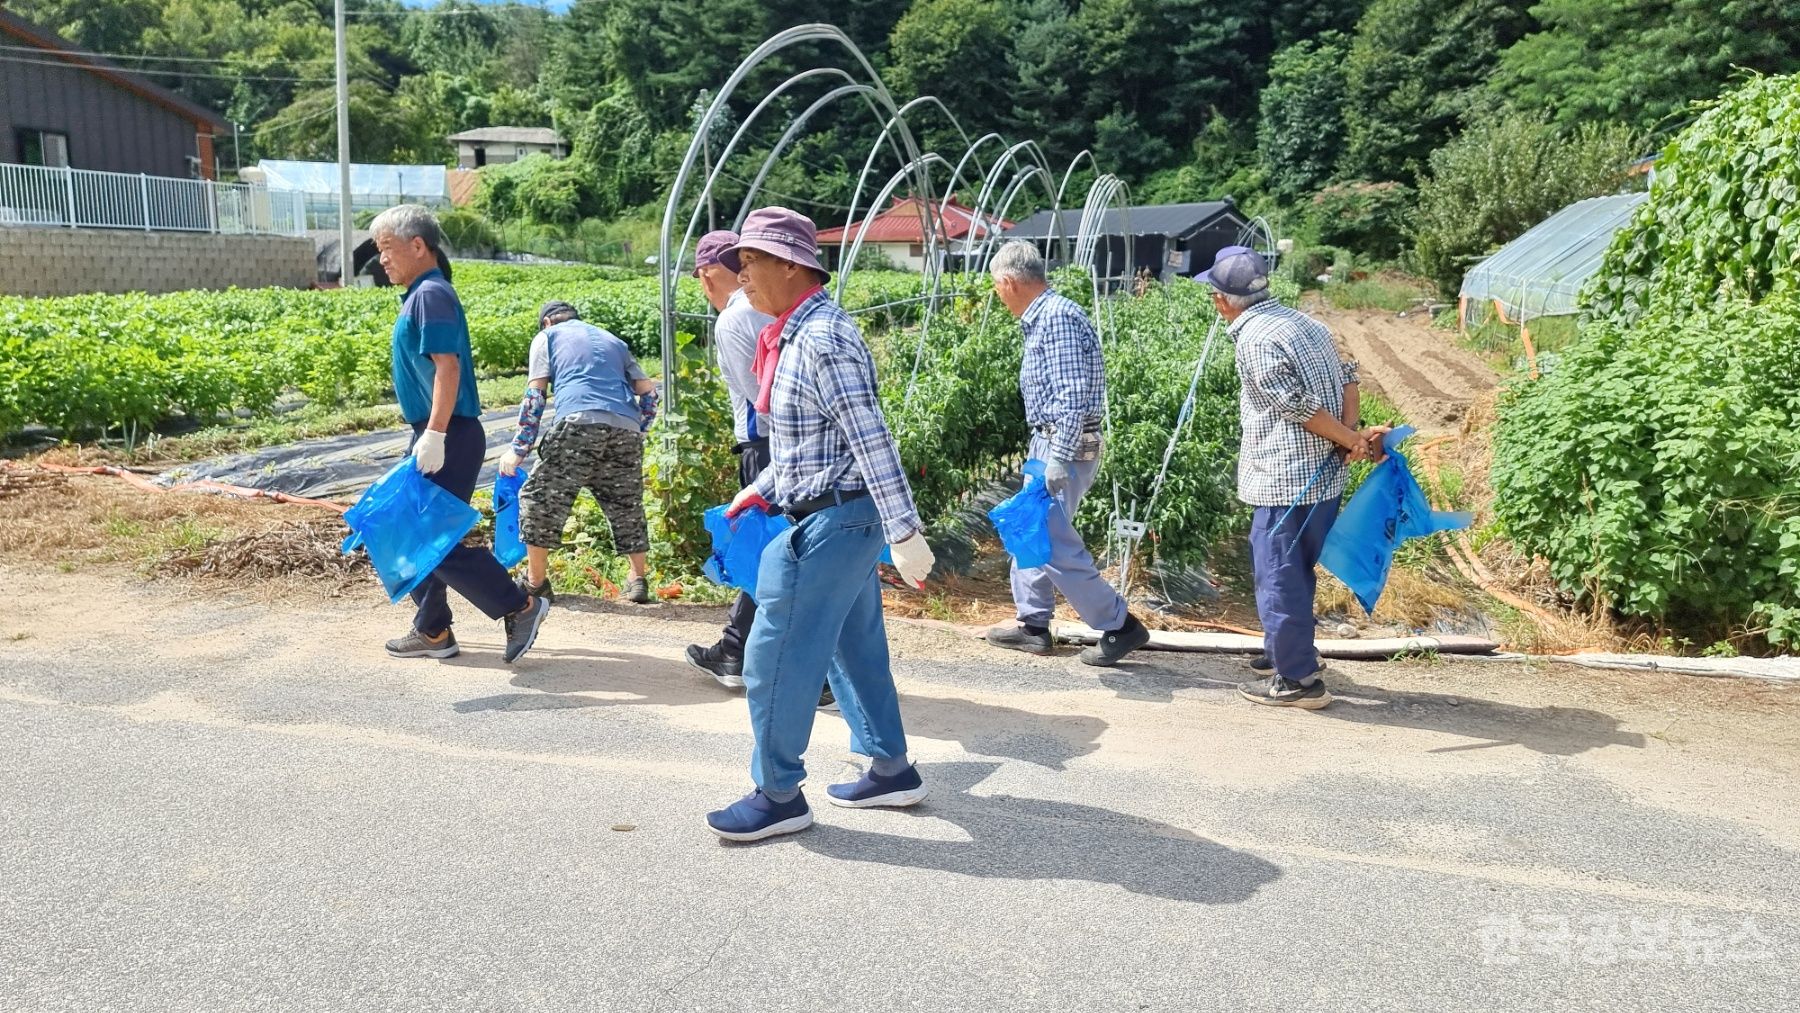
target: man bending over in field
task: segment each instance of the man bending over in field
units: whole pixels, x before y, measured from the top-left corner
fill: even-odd
[[[628,556],[631,574],[624,597],[640,605],[651,601],[646,574],[649,543],[643,501],[641,412],[638,398],[656,389],[623,341],[610,332],[580,320],[578,310],[567,302],[551,301],[540,308],[539,327],[529,352],[529,380],[515,438],[498,465],[502,474],[513,475],[536,441],[548,390],[555,390],[557,415],[538,448],[539,463],[520,491],[520,531],[527,548],[527,575],[522,589],[535,596],[552,597],[547,571],[549,550],[561,544],[563,529],[582,487],[592,491],[612,529],[616,551]]]

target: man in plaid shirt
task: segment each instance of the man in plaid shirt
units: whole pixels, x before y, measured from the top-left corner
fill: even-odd
[[[1003,245],[990,264],[997,296],[1020,321],[1024,338],[1020,385],[1028,423],[1033,429],[1028,456],[1045,464],[1045,483],[1054,500],[1048,519],[1051,544],[1051,560],[1042,567],[1020,568],[1015,560],[1010,578],[1019,624],[990,629],[985,638],[996,646],[1040,654],[1052,653],[1054,641],[1049,629],[1058,589],[1086,624],[1103,633],[1098,643],[1080,653],[1081,662],[1108,667],[1149,641],[1149,632],[1129,611],[1125,599],[1103,579],[1072,523],[1080,502],[1098,474],[1105,401],[1104,365],[1098,335],[1078,305],[1048,288],[1045,261],[1032,243],[1016,240]]]
[[[758,382],[757,412],[769,415],[771,463],[734,498],[728,516],[750,509],[781,510],[796,522],[766,547],[757,579],[757,609],[745,650],[743,673],[755,741],[751,772],[757,790],[727,808],[708,814],[708,826],[727,840],[749,841],[802,830],[813,818],[800,787],[805,773],[802,758],[828,671],[837,666],[838,702],[856,748],[872,757],[869,770],[855,782],[827,786],[831,803],[848,807],[909,806],[928,793],[910,760],[890,665],[876,565],[886,544],[903,579],[921,586],[934,564],[894,442],[882,415],[872,357],[853,321],[821,288],[828,276],[817,260],[814,222],[786,208],[763,208],[746,218],[738,243],[720,252],[719,263],[736,272],[751,306],[776,318],[759,335],[754,367]]]
[[[1244,698],[1265,705],[1319,709],[1331,703],[1314,645],[1315,568],[1325,539],[1337,516],[1348,461],[1381,459],[1383,426],[1359,431],[1358,375],[1354,364],[1342,360],[1328,330],[1321,323],[1271,298],[1265,258],[1240,246],[1220,249],[1212,268],[1196,277],[1212,285],[1214,303],[1236,344],[1242,438],[1238,471],[1238,497],[1254,508],[1250,540],[1258,610],[1264,628],[1265,654],[1251,664],[1269,675],[1239,686]]]

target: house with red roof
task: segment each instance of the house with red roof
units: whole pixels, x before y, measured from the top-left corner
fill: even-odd
[[[842,226],[819,231],[817,240],[825,265],[835,272],[850,248],[861,237],[863,251],[877,250],[896,268],[921,272],[926,266],[926,221],[937,220],[936,246],[940,256],[964,252],[971,243],[978,243],[1012,226],[1011,222],[990,217],[978,218],[975,211],[952,200],[943,205],[940,218],[938,202],[909,196],[895,199],[889,207],[846,228]]]

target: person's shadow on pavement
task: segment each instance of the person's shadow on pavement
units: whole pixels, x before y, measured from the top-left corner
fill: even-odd
[[[788,839],[807,850],[835,859],[941,871],[979,877],[1030,880],[1076,880],[1117,885],[1138,894],[1192,903],[1241,903],[1281,875],[1279,867],[1256,856],[1211,842],[1190,832],[1160,822],[1087,805],[1005,795],[971,795],[968,791],[999,767],[997,763],[955,762],[920,766],[933,793],[922,806],[892,813],[895,819],[931,817],[953,823],[971,838],[967,841],[941,841],[855,830],[822,822]]]

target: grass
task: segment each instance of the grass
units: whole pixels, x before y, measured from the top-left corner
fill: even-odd
[[[1327,283],[1320,290],[1322,297],[1335,308],[1349,310],[1365,310],[1369,309],[1397,312],[1409,310],[1432,298],[1432,288],[1427,284],[1403,275],[1381,274],[1357,280]]]
[[[1505,373],[1526,373],[1529,368],[1518,326],[1504,323],[1490,314],[1460,331],[1458,341],[1465,348],[1479,355],[1498,371]],[[1539,365],[1541,369],[1553,364],[1555,355],[1572,343],[1578,335],[1577,319],[1573,317],[1544,317],[1532,321],[1529,328],[1534,348],[1540,357]],[[1450,309],[1434,318],[1434,325],[1447,330],[1457,330],[1456,310]]]

